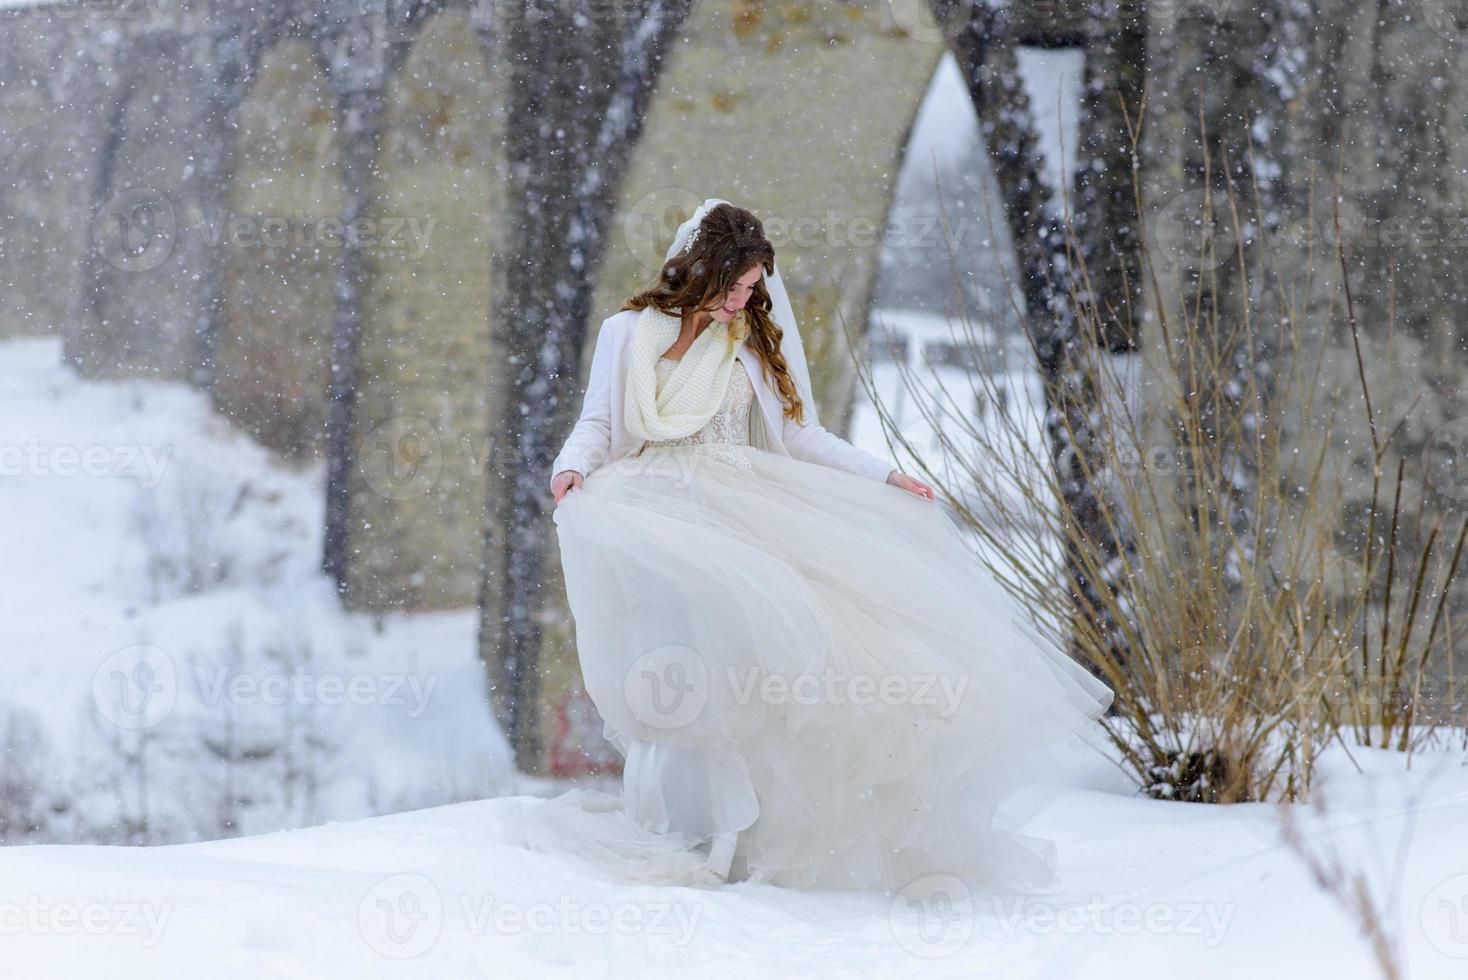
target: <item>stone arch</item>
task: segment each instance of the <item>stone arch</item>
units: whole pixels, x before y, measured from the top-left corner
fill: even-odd
[[[1013,306],[1022,300],[1014,286],[1014,253],[1008,225],[998,212],[1002,198],[972,96],[955,58],[945,53],[931,80],[904,149],[874,290],[867,350],[874,384],[902,437],[925,449],[937,449],[931,426],[907,393],[897,363],[924,374],[930,361],[941,365],[967,363],[970,353],[959,320],[966,319],[981,331],[986,328],[1023,337],[1023,325]],[[854,411],[850,434],[855,439],[880,441],[882,427],[874,416]],[[959,387],[951,408],[968,393]],[[994,362],[979,359],[985,369]],[[992,351],[1002,356],[1007,346]]]
[[[450,9],[424,22],[399,70],[389,79],[382,140],[376,160],[377,192],[367,212],[377,242],[365,249],[367,266],[354,444],[357,449],[349,482],[353,542],[346,574],[351,603],[373,607],[433,608],[472,605],[477,596],[490,456],[497,447],[488,430],[494,394],[489,320],[492,262],[504,232],[494,222],[500,165],[496,132],[497,82],[466,14]]]
[[[105,10],[77,17],[37,20],[36,41],[64,45],[75,70],[48,79],[47,89],[62,97],[56,113],[63,120],[58,152],[68,156],[72,182],[84,186],[67,222],[78,271],[59,298],[77,311],[62,323],[66,358],[85,375],[175,377],[208,389],[212,382],[213,355],[222,291],[206,216],[224,210],[238,110],[260,55],[301,25],[282,7],[265,11],[211,11],[206,19],[187,12],[162,24],[154,18],[111,18]],[[101,22],[112,37],[106,44],[94,44]],[[0,18],[0,35],[7,43],[17,40]],[[28,50],[36,43],[19,32]]]
[[[221,281],[222,298],[215,347],[212,393],[217,407],[263,444],[292,457],[310,456],[320,451],[324,426],[330,331],[341,236],[335,225],[342,197],[333,95],[306,43],[288,39],[263,54],[241,108],[232,177],[217,214],[206,217]]]
[[[204,190],[197,169],[179,166],[179,149],[193,146],[193,135],[207,128],[208,101],[193,96],[213,84],[208,70],[175,35],[149,34],[121,41],[117,62],[118,78],[101,113],[107,119],[98,160],[86,239],[89,247],[84,289],[88,290],[85,321],[68,338],[68,353],[89,375],[187,378],[192,365],[209,255],[197,221]]]
[[[707,0],[696,8],[669,60],[651,104],[645,130],[626,181],[598,277],[591,335],[624,297],[653,278],[676,226],[706,196],[724,197],[751,208],[765,224],[802,327],[823,422],[839,427],[849,408],[853,378],[841,331],[842,320],[860,332],[873,287],[881,242],[907,134],[945,45],[943,39],[908,33],[894,20],[891,4],[877,0],[841,5],[806,2],[754,8],[731,0]],[[821,86],[819,100],[790,78]],[[881,70],[880,84],[873,84],[872,71]]]
[[[86,217],[97,157],[96,123],[88,114],[97,102],[97,73],[89,62],[77,63],[75,32],[51,19],[41,7],[0,8],[0,117],[5,120],[5,139],[0,142],[0,172],[8,177],[0,186],[0,338],[14,334],[54,334],[73,329],[82,314],[78,284],[88,241]],[[84,97],[53,82],[53,66],[65,62],[90,84]]]

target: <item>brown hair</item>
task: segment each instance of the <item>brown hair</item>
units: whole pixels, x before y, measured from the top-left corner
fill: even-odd
[[[723,202],[711,208],[697,227],[695,244],[666,260],[657,283],[627,298],[620,309],[642,309],[650,305],[671,316],[681,316],[684,310],[710,309],[746,273],[759,264],[767,275],[772,272],[776,252],[764,234],[761,222],[748,210]],[[748,329],[747,344],[758,353],[766,379],[773,377],[774,386],[785,403],[785,414],[799,422],[804,421],[803,406],[780,346],[784,330],[771,318],[771,300],[762,275],[742,313]],[[739,329],[739,318],[729,324],[734,332]]]

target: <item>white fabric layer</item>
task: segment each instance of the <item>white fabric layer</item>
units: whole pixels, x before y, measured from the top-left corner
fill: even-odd
[[[1048,798],[1045,780],[1059,751],[1094,733],[1112,692],[1084,669],[1012,623],[999,607],[989,607],[996,586],[963,541],[961,529],[939,504],[852,473],[748,446],[737,447],[744,467],[710,444],[656,445],[598,468],[560,502],[554,515],[583,674],[612,741],[625,753],[624,807],[614,828],[605,813],[583,811],[570,796],[546,804],[559,827],[597,841],[652,831],[688,844],[728,830],[742,830],[735,864],[752,880],[795,886],[899,891],[924,874],[949,874],[1000,888],[1038,889],[1052,881],[1057,859],[1053,844],[1018,833],[1019,824]],[[625,847],[648,858],[615,872],[649,882],[676,879],[687,855],[624,838]]]

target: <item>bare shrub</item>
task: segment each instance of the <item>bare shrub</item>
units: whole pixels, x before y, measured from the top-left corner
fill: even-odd
[[[50,823],[53,815],[64,814],[70,807],[69,795],[62,789],[58,789],[46,775],[52,762],[49,743],[38,716],[30,710],[14,705],[0,706],[0,844],[34,843],[49,840],[54,836]]]
[[[185,465],[175,469],[175,477],[154,488],[139,491],[131,511],[131,530],[144,551],[144,573],[148,600],[155,603],[231,585],[267,586],[279,578],[280,570],[290,556],[290,542],[269,536],[293,529],[271,513],[279,494],[250,480],[200,465]]]
[[[1453,644],[1446,601],[1468,526],[1432,529],[1417,555],[1406,554],[1395,532],[1403,517],[1400,492],[1388,503],[1379,490],[1386,440],[1364,369],[1353,391],[1323,389],[1317,373],[1341,334],[1350,336],[1358,363],[1365,357],[1339,233],[1322,282],[1316,281],[1316,242],[1269,241],[1256,190],[1249,217],[1230,182],[1220,195],[1204,194],[1196,214],[1196,260],[1169,285],[1143,221],[1138,245],[1149,309],[1101,307],[1118,299],[1097,294],[1067,213],[1067,290],[1075,342],[1067,377],[1044,379],[1044,417],[1004,394],[1013,381],[996,370],[969,371],[958,388],[939,371],[923,377],[898,360],[905,400],[921,412],[933,441],[920,447],[899,427],[860,358],[857,369],[892,448],[907,456],[976,537],[985,563],[1049,642],[1085,663],[1117,692],[1113,712],[1101,721],[1129,771],[1151,797],[1188,801],[1228,802],[1305,798],[1317,755],[1347,725],[1406,749],[1432,656],[1445,657]],[[1360,407],[1369,418],[1377,467],[1363,554],[1348,550],[1361,529],[1328,465],[1343,415]],[[1124,357],[1102,354],[1101,327],[1108,316],[1136,326],[1146,313],[1151,343]],[[1064,473],[1078,461],[1098,515],[1068,511]],[[966,304],[953,327],[961,342],[980,350],[991,338]],[[1078,563],[1087,581],[1105,584],[1096,610],[1076,595],[1065,561]],[[1105,561],[1084,529],[1098,524],[1124,547]],[[1231,227],[1235,252],[1220,256],[1217,227]],[[1149,213],[1139,184],[1135,185],[1137,214]]]

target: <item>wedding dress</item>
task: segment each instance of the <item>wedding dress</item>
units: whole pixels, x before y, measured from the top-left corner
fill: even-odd
[[[734,879],[801,887],[900,891],[925,875],[952,875],[994,888],[1037,889],[1055,880],[1055,845],[1020,832],[1021,823],[1048,799],[1046,776],[1110,703],[1112,692],[1091,674],[1014,623],[954,518],[937,503],[867,477],[752,446],[748,372],[735,369],[721,406],[701,430],[679,439],[648,441],[636,452],[596,468],[554,508],[555,522],[585,687],[604,719],[606,736],[625,756],[622,799],[575,790],[524,814],[527,846],[571,852],[634,882],[694,883],[700,863],[694,845],[738,830]],[[656,365],[659,390],[679,363],[664,356]]]

